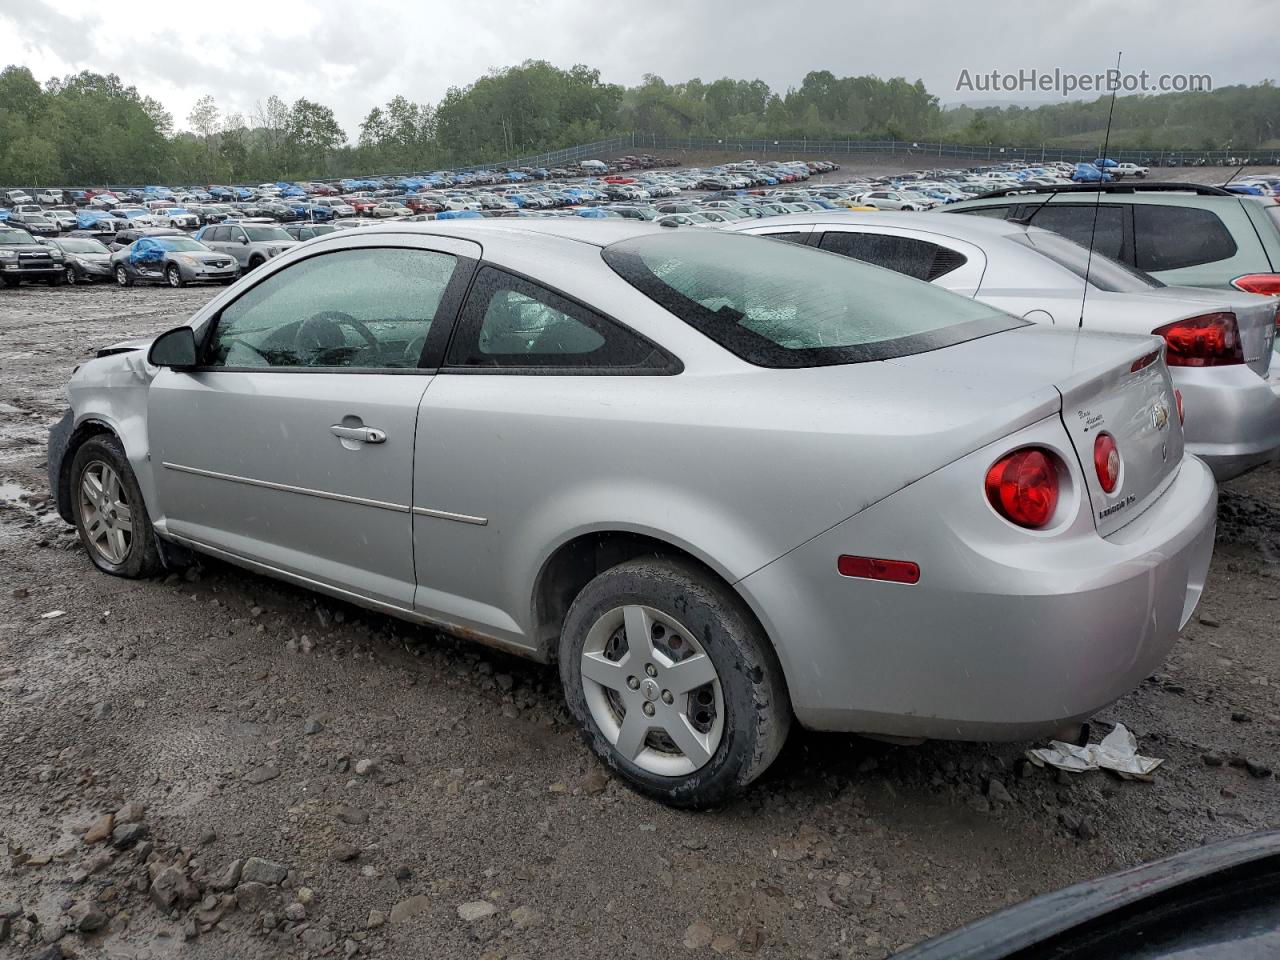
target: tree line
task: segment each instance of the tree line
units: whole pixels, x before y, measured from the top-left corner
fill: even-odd
[[[398,96],[369,110],[350,138],[329,107],[303,97],[289,104],[271,95],[247,113],[225,111],[212,96],[201,97],[180,128],[163,105],[114,76],[85,72],[40,83],[25,66],[9,66],[0,72],[0,184],[207,183],[292,179],[444,168],[505,159],[633,132],[667,136],[859,139],[911,139],[964,143],[1072,145],[1100,140],[1110,104],[1109,97],[1035,107],[943,108],[922,82],[811,71],[799,85],[779,93],[763,81],[727,78],[670,83],[652,74],[631,88],[602,81],[599,70],[581,64],[564,70],[543,61],[493,70],[464,87],[451,87],[436,105]],[[1280,112],[1280,90],[1269,81],[1208,92],[1119,97],[1110,142],[1118,148],[1248,149],[1272,144],[1280,135],[1273,127]]]

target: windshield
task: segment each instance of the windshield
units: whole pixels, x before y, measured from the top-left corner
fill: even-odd
[[[0,228],[0,245],[34,244],[35,240],[27,231],[11,228]]]
[[[159,238],[155,242],[163,249],[173,252],[196,252],[209,250],[202,243],[186,237]]]
[[[291,241],[292,239],[284,229],[279,227],[264,227],[248,226],[244,228],[250,240],[257,242],[269,241],[273,242],[284,241]]]
[[[72,253],[105,254],[109,252],[105,246],[96,240],[88,238],[69,238],[58,241],[58,245],[66,252]]]
[[[641,292],[742,359],[767,367],[806,367],[884,359],[928,351],[1025,324],[993,308],[889,271],[803,246],[705,230],[661,236],[643,236],[613,244],[602,252],[607,264]]]
[[[1095,250],[1091,256],[1087,248],[1059,234],[1042,229],[1032,228],[1025,232],[1011,235],[1014,241],[1030,247],[1067,269],[1083,280],[1087,273],[1090,285],[1107,292],[1142,293],[1165,285],[1154,277],[1111,259]]]

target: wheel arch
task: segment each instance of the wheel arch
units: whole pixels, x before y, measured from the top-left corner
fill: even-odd
[[[71,473],[75,456],[80,447],[94,437],[104,435],[112,436],[123,445],[123,441],[117,431],[104,420],[94,417],[86,417],[76,424],[68,440],[59,465],[56,486],[54,493],[57,509],[60,517],[69,523],[74,523],[71,502]]]
[[[780,667],[783,685],[789,688],[784,658],[752,599],[714,559],[702,556],[692,548],[680,545],[655,533],[615,528],[603,528],[575,535],[558,544],[544,559],[537,574],[531,600],[531,620],[535,645],[550,662],[556,659],[558,640],[568,610],[582,589],[599,573],[625,562],[642,557],[661,557],[681,560],[719,582],[741,602],[744,611],[760,629]]]

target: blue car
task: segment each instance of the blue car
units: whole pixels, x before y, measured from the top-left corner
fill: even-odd
[[[1077,163],[1071,179],[1078,183],[1107,182],[1113,181],[1114,177],[1109,173],[1103,171],[1093,164],[1081,162]]]

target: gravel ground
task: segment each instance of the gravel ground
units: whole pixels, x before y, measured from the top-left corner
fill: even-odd
[[[946,744],[894,747],[850,736],[795,734],[777,765],[746,799],[716,813],[677,813],[642,799],[605,776],[569,723],[555,673],[211,561],[186,575],[135,583],[99,575],[45,498],[45,432],[63,410],[63,384],[73,366],[102,345],[180,323],[211,290],[24,287],[0,291],[0,729],[6,775],[0,779],[0,956],[259,958],[323,956],[542,958],[757,956],[787,958],[879,957],[1031,895],[1216,839],[1280,825],[1278,785],[1267,769],[1280,737],[1280,662],[1274,626],[1280,613],[1280,471],[1265,468],[1225,489],[1220,540],[1202,610],[1159,673],[1097,719],[1095,735],[1121,720],[1137,735],[1141,752],[1167,759],[1150,784],[1037,770],[1019,759],[1027,745]]]

